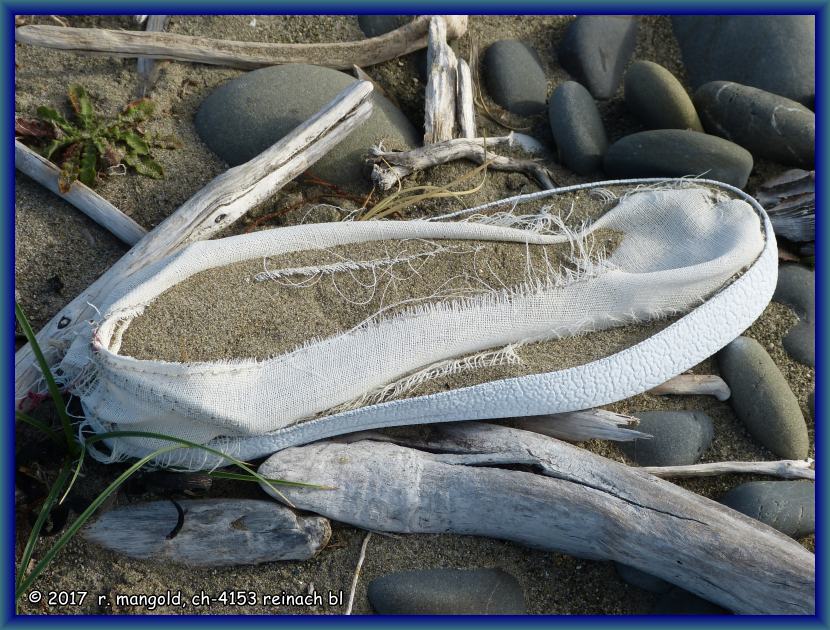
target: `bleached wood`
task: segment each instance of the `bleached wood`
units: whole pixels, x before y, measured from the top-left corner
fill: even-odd
[[[517,142],[513,133],[507,136],[491,138],[459,138],[431,144],[405,152],[384,151],[378,147],[373,147],[368,154],[375,163],[372,172],[372,180],[383,190],[388,190],[396,186],[402,178],[414,172],[461,159],[466,159],[482,164],[486,161],[493,170],[521,172],[535,179],[543,189],[551,189],[555,187],[550,171],[536,160],[500,156],[484,148],[503,144],[514,146]]]
[[[470,67],[463,58],[459,58],[457,62],[456,83],[456,96],[457,118],[459,130],[458,137],[465,138],[476,138],[476,131],[474,101],[474,91]]]
[[[404,533],[453,533],[493,537],[591,559],[617,561],[653,574],[740,614],[815,614],[815,557],[797,542],[768,526],[636,468],[617,463],[571,445],[527,431],[477,423],[454,423],[413,428],[408,443],[417,448],[367,441],[349,444],[321,442],[277,452],[258,471],[268,477],[309,479],[337,489],[325,492],[289,487],[284,492],[297,507],[366,529]],[[488,456],[500,464],[528,464],[543,474],[480,466]]]
[[[327,519],[316,516],[298,516],[288,508],[267,500],[225,499],[183,500],[178,502],[184,514],[180,529],[171,537],[179,521],[178,511],[172,501],[157,501],[123,506],[106,512],[81,533],[86,539],[113,551],[134,558],[177,563],[189,566],[212,567],[256,564],[281,560],[303,560],[313,557],[328,543],[332,530]]]
[[[372,111],[371,84],[359,81],[345,89],[317,114],[250,161],[230,169],[210,182],[143,238],[95,282],[59,312],[36,336],[50,366],[56,364],[77,334],[89,333],[81,327],[96,316],[95,305],[100,303],[113,288],[134,272],[178,250],[188,243],[206,239],[226,228],[251,209],[261,203],[312,165],[368,118]],[[15,359],[15,395],[17,405],[24,401],[41,376],[30,348],[27,344],[17,352]]]
[[[601,409],[589,409],[587,410],[540,416],[507,419],[503,422],[509,426],[571,442],[579,442],[594,439],[617,441],[631,441],[637,439],[646,439],[652,436],[632,429],[640,423],[637,418]]]
[[[447,43],[447,24],[442,16],[433,16],[429,26],[429,37],[427,63],[428,75],[425,98],[425,126],[424,145],[452,139],[455,127],[456,67],[457,61],[454,53]]]
[[[139,57],[137,60],[137,70],[140,82],[139,89],[140,96],[144,96],[150,90],[158,77],[159,67],[159,63],[154,59],[146,57]],[[169,21],[170,16],[166,15],[151,15],[146,18],[145,32],[160,32],[164,31]]]
[[[108,201],[79,181],[74,181],[67,193],[61,193],[58,187],[59,169],[45,158],[20,142],[15,140],[15,168],[80,210],[98,224],[102,226],[128,245],[134,245],[147,233],[144,228]]]
[[[399,28],[379,36],[350,42],[285,44],[279,43],[243,42],[165,33],[58,27],[34,25],[20,27],[15,30],[16,42],[88,54],[121,57],[144,57],[200,63],[246,69],[250,69],[288,63],[304,63],[340,69],[348,69],[355,65],[366,67],[424,48],[427,44],[427,35],[431,16],[424,14]],[[467,30],[467,15],[445,16],[449,37],[461,37]]]
[[[805,460],[753,461],[746,462],[738,461],[719,462],[679,466],[649,467],[640,468],[650,474],[663,478],[707,477],[728,474],[756,474],[772,476],[787,479],[804,479],[815,480],[815,471],[812,467],[813,459]]]
[[[648,393],[656,395],[710,395],[716,397],[720,401],[726,401],[731,395],[730,388],[722,378],[716,375],[681,374],[671,379],[658,387],[651,389]]]

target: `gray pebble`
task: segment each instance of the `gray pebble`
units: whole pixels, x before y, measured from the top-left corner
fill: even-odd
[[[487,47],[483,62],[484,76],[489,94],[495,102],[509,111],[526,116],[540,113],[544,110],[547,90],[547,81],[536,51],[524,43],[516,40],[500,40]]]
[[[778,280],[773,299],[792,308],[800,318],[800,322],[787,333],[782,342],[785,349],[795,360],[811,367],[815,367],[815,277],[814,272],[800,265],[781,265],[779,269]]]
[[[649,592],[661,594],[667,592],[674,587],[672,584],[658,577],[645,572],[625,564],[615,562],[615,568],[618,575],[622,580],[628,584]]]
[[[604,170],[610,177],[619,178],[701,176],[741,188],[745,186],[753,165],[752,155],[741,147],[725,139],[690,130],[661,129],[640,132],[623,137],[609,147],[604,160]]]
[[[754,438],[761,444],[780,457],[788,459],[803,459],[807,457],[809,445],[807,428],[798,402],[783,375],[765,349],[754,339],[742,336],[729,343],[717,356],[721,374],[730,387],[732,394],[730,400],[736,414],[744,423]]]
[[[471,570],[449,569],[433,569],[393,573],[373,580],[368,586],[368,598],[374,610],[380,614],[526,614],[524,594],[517,580],[509,574],[499,569],[479,569]]]
[[[724,137],[742,146],[758,156],[783,164],[812,168],[814,161],[815,133],[815,114],[799,103],[781,96],[756,88],[725,81],[714,81],[703,85],[695,92],[694,103],[706,130],[710,133]]]
[[[626,106],[648,127],[658,129],[691,129],[695,131],[703,132],[703,128],[691,99],[678,79],[669,71],[661,65],[648,61],[636,61],[630,66],[625,75],[624,85]]]
[[[581,175],[588,175],[600,169],[602,165],[602,160],[608,144],[606,134],[600,115],[593,98],[586,88],[574,81],[567,81],[558,86],[551,97],[549,107],[549,118],[554,139],[556,143],[560,159],[564,165]]]
[[[664,466],[687,465],[696,463],[710,445],[714,436],[714,430],[711,418],[704,413],[697,411],[649,411],[633,414],[641,421],[636,430],[654,436],[649,439],[640,439],[620,443],[621,450],[630,458],[642,466]]]
[[[204,143],[231,166],[244,163],[262,152],[319,111],[344,89],[356,81],[354,77],[330,68],[303,64],[284,64],[248,72],[218,87],[204,100],[195,116],[196,129]],[[406,117],[388,100],[375,92],[373,96],[374,109],[369,119],[345,138],[308,170],[326,180],[343,185],[368,182],[364,168],[365,156],[370,146],[383,139],[387,148],[410,149],[420,145],[418,134]]]
[[[568,27],[558,48],[558,57],[562,67],[577,80],[585,85],[593,96],[599,99],[607,99],[613,97],[619,87],[624,70],[635,50],[638,26],[637,18],[632,16],[584,15],[576,18]]]
[[[789,536],[799,538],[815,533],[815,485],[809,481],[756,481],[742,484],[731,490],[720,500],[724,505],[771,526]]]

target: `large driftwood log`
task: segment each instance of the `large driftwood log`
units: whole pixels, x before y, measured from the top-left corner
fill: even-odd
[[[86,54],[122,57],[141,57],[177,60],[246,69],[250,69],[288,63],[302,63],[325,66],[338,69],[348,69],[355,65],[367,67],[426,47],[428,30],[431,16],[424,14],[399,28],[379,36],[356,41],[320,44],[316,43],[287,44],[232,41],[159,32],[121,31],[103,29],[67,28],[37,25],[22,26],[16,29],[15,38],[17,42]],[[467,29],[467,16],[463,15],[445,16],[449,38],[461,37]]]
[[[192,566],[219,566],[248,565],[280,560],[304,560],[312,557],[328,543],[332,530],[327,519],[315,516],[297,516],[292,510],[269,501],[237,499],[205,499],[207,500],[159,501],[124,506],[106,512],[82,532],[85,538],[108,549],[134,558],[161,560]]]
[[[373,147],[369,153],[370,159],[375,162],[372,172],[372,180],[383,190],[388,190],[397,185],[402,178],[414,172],[461,159],[466,159],[482,164],[486,161],[491,169],[495,170],[521,172],[535,179],[542,188],[550,189],[555,187],[551,174],[543,165],[534,160],[499,156],[489,151],[486,147],[502,145],[513,146],[518,143],[516,134],[501,137],[489,138],[459,138],[431,144],[405,152],[384,151],[378,147]]]
[[[105,228],[128,245],[133,245],[146,235],[146,230],[112,204],[79,181],[74,182],[67,193],[61,193],[58,187],[59,169],[52,163],[18,141],[15,141],[15,168],[76,207],[98,224]]]
[[[434,16],[430,21],[427,65],[429,74],[425,95],[425,126],[424,145],[453,139],[455,129],[456,97],[456,69],[457,61],[454,53],[447,43],[447,26],[442,16]]]
[[[96,305],[118,284],[135,271],[172,253],[189,243],[208,238],[224,229],[307,169],[368,118],[372,111],[371,84],[362,81],[349,86],[321,111],[249,162],[230,169],[210,182],[143,238],[113,266],[53,318],[36,336],[50,366],[59,361],[76,334],[80,334],[86,321],[94,317]],[[18,351],[15,358],[15,394],[17,405],[25,400],[41,376],[28,345]]]
[[[456,84],[456,106],[457,110],[456,114],[459,130],[459,137],[464,138],[476,138],[476,132],[474,98],[474,87],[470,67],[464,59],[460,58],[457,61]]]
[[[815,558],[796,542],[772,528],[640,470],[614,462],[568,444],[525,431],[473,422],[415,428],[408,442],[425,450],[371,441],[348,444],[322,442],[277,452],[259,468],[264,476],[305,478],[337,488],[328,492],[286,487],[285,494],[297,507],[371,530],[410,533],[454,533],[489,536],[591,559],[617,561],[650,573],[741,614],[815,614]],[[531,465],[543,474],[484,467],[485,463]]]

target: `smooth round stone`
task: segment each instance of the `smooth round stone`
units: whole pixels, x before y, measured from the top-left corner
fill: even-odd
[[[358,15],[358,21],[359,27],[365,36],[369,38],[379,36],[396,29],[408,23],[413,19],[414,15]]]
[[[584,15],[576,18],[568,27],[557,51],[561,66],[576,79],[585,85],[593,96],[599,99],[607,99],[613,97],[620,84],[623,73],[635,49],[638,29],[637,17],[628,16]]]
[[[758,481],[744,483],[729,491],[719,502],[748,516],[764,523],[793,538],[801,538],[815,532],[815,485],[809,481]]]
[[[682,52],[682,56],[692,87],[696,88],[710,81],[724,80],[751,86],[784,96],[809,106],[813,102],[815,93],[815,17],[810,15],[678,15],[672,17],[673,28]]]
[[[628,584],[649,592],[661,594],[666,592],[673,588],[672,584],[660,578],[625,564],[615,562],[615,568],[618,575],[622,580]]]
[[[661,129],[640,132],[623,137],[609,147],[604,160],[604,170],[610,177],[618,178],[701,176],[743,188],[753,167],[752,155],[741,147],[725,139],[691,130]]]
[[[745,424],[753,437],[761,444],[780,457],[787,459],[805,459],[808,453],[809,441],[807,428],[798,402],[783,375],[765,349],[754,339],[742,336],[729,343],[717,356],[721,375],[731,388],[731,404],[737,415]]]
[[[252,71],[221,85],[205,99],[195,116],[196,129],[205,144],[231,166],[239,165],[255,157],[326,106],[344,89],[356,81],[354,77],[332,69],[307,64],[285,64]],[[373,97],[374,109],[369,119],[352,132],[309,169],[315,175],[336,184],[345,185],[368,182],[365,172],[365,160],[368,149],[382,139],[388,148],[410,149],[420,145],[416,130],[401,112],[384,97],[374,92]]]
[[[637,430],[652,435],[651,439],[641,439],[619,443],[620,448],[627,456],[642,466],[664,466],[687,465],[696,463],[712,442],[714,435],[714,428],[711,418],[704,413],[695,411],[653,411],[633,414],[640,420]]]
[[[703,128],[691,99],[680,82],[669,70],[658,64],[648,61],[636,61],[626,71],[624,83],[624,96],[627,107],[647,126],[654,129],[690,129],[701,132]]]
[[[724,137],[742,146],[758,156],[783,164],[812,168],[814,161],[815,135],[815,115],[812,111],[795,101],[756,88],[725,81],[715,81],[702,85],[694,94],[694,103],[706,130],[710,133]]]
[[[730,614],[726,610],[715,604],[701,598],[679,587],[675,587],[658,599],[652,610],[652,614],[661,615],[719,615]]]
[[[598,110],[593,98],[586,88],[574,81],[567,81],[556,88],[551,97],[549,107],[549,118],[554,139],[557,145],[560,160],[566,166],[580,175],[588,175],[600,169],[602,165],[602,160],[608,144],[604,127]]]
[[[523,590],[515,578],[500,569],[480,569],[470,570],[448,569],[433,569],[393,573],[373,580],[368,586],[368,598],[374,610],[380,614],[526,614]]]
[[[815,277],[814,272],[800,265],[781,265],[779,269],[778,282],[772,299],[791,307],[797,313],[801,321],[789,331],[782,341],[785,350],[796,360],[808,366],[815,367]]]
[[[514,113],[525,116],[539,113],[544,110],[546,98],[547,82],[542,66],[536,51],[524,43],[517,40],[502,40],[494,43],[486,49],[483,61],[484,76],[489,94],[497,104]]]

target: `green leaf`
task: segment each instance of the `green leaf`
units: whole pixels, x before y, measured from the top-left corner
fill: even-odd
[[[157,179],[163,178],[164,174],[162,167],[149,156],[140,156],[133,153],[128,153],[124,155],[123,161],[138,173],[145,176]]]
[[[70,123],[60,114],[55,110],[41,105],[36,111],[38,116],[43,120],[51,122],[68,134],[73,135],[78,135],[78,129]]]
[[[155,108],[155,103],[148,98],[143,98],[133,101],[127,104],[118,118],[121,121],[135,124],[148,119],[153,115]]]
[[[40,150],[41,155],[43,155],[46,159],[51,160],[56,151],[68,146],[72,141],[65,139],[54,139],[50,143]]]
[[[98,159],[98,151],[94,142],[87,142],[84,146],[80,161],[79,176],[80,181],[91,188],[95,185],[97,177],[97,172],[96,167]]]
[[[127,132],[120,134],[119,138],[135,153],[139,155],[148,155],[150,151],[148,145],[140,135],[134,132]]]
[[[76,84],[69,86],[68,95],[72,107],[82,124],[83,128],[88,129],[94,125],[94,112],[91,100],[83,86]]]
[[[78,178],[80,161],[81,144],[76,142],[72,144],[64,151],[60,168],[58,183],[58,187],[60,192],[65,194],[69,191],[72,184]]]

